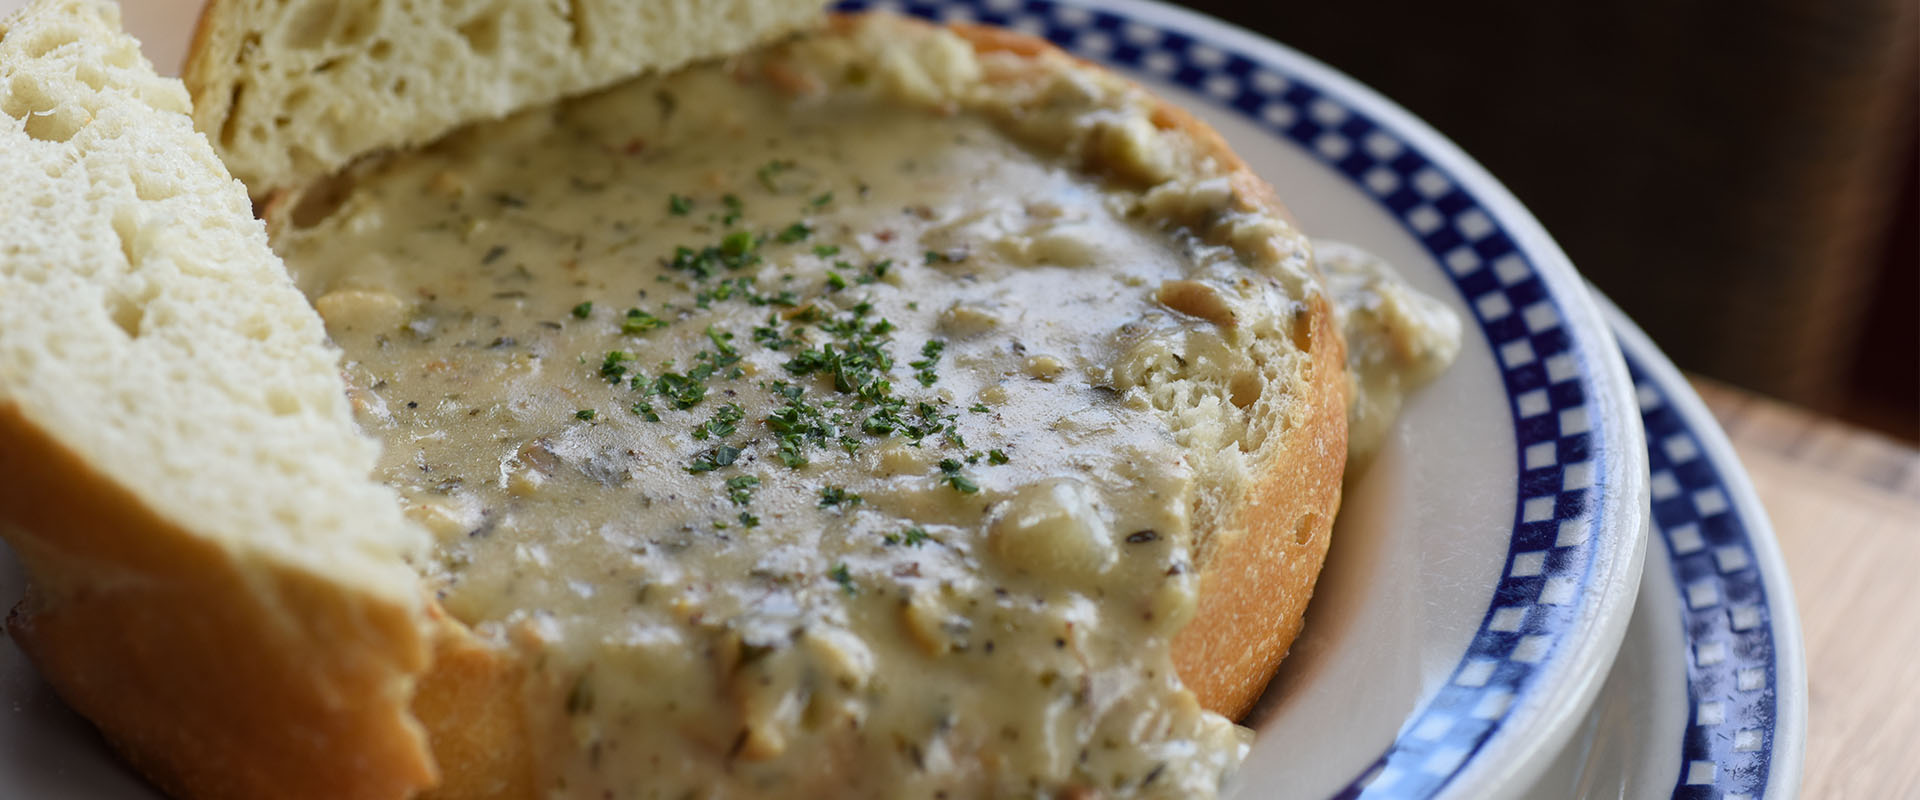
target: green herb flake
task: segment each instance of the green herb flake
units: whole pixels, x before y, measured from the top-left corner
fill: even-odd
[[[973,494],[980,492],[980,487],[968,477],[962,473],[962,463],[949,457],[938,462],[942,475],[940,480],[963,494]]]
[[[677,194],[670,194],[668,200],[668,210],[670,214],[677,216],[684,216],[691,212],[693,204],[691,198]]]
[[[704,441],[710,438],[721,439],[736,433],[738,423],[744,418],[743,410],[738,404],[728,403],[716,411],[713,417],[694,428],[692,434],[695,439]]]
[[[650,402],[642,401],[633,404],[630,409],[632,413],[643,418],[651,422],[661,422],[660,417]]]
[[[743,528],[750,529],[757,528],[760,524],[760,520],[757,516],[745,511],[741,511],[738,516],[738,521]]]
[[[988,461],[992,464],[1008,464],[1009,458],[1005,452],[999,449],[990,449],[987,454]]]
[[[732,446],[722,445],[711,450],[698,454],[686,468],[687,472],[694,474],[709,472],[731,465],[736,461],[740,453],[740,449]]]
[[[812,248],[812,252],[816,257],[827,258],[840,254],[840,248],[835,245],[817,245]]]
[[[986,404],[979,402],[975,402],[968,410],[974,413],[987,413],[991,410]]]
[[[844,487],[831,485],[822,488],[820,492],[819,507],[824,508],[843,506],[850,507],[858,505],[863,502],[863,498],[859,495],[847,491]]]
[[[833,201],[834,197],[833,193],[829,191],[815,196],[810,200],[810,204],[814,207],[822,207],[829,204]]]
[[[664,320],[648,312],[638,308],[630,308],[625,313],[621,323],[621,330],[623,334],[634,335],[665,327],[668,323]]]
[[[578,419],[584,421],[591,421],[598,415],[594,409],[579,409],[573,415]]]
[[[843,561],[834,565],[828,574],[835,582],[839,584],[843,592],[849,596],[857,595],[857,589],[847,566]]]
[[[580,303],[571,309],[571,315],[577,319],[585,319],[589,317],[593,308],[593,303],[589,301]]]
[[[808,238],[813,230],[803,222],[794,222],[776,235],[777,241],[788,244],[800,242]]]
[[[715,326],[709,325],[705,330],[706,335],[723,358],[737,360],[737,351],[730,343],[734,338],[734,334],[718,330]]]
[[[723,253],[730,256],[742,256],[751,252],[755,246],[755,240],[751,233],[744,231],[736,231],[729,234],[722,239],[720,246]]]
[[[729,479],[725,483],[730,501],[736,505],[745,506],[751,502],[753,490],[761,484],[758,477],[750,475],[740,475]]]
[[[606,353],[599,369],[599,375],[610,383],[617,384],[627,377],[629,370],[628,363],[635,359],[635,354],[624,351],[614,350]]]
[[[669,398],[675,407],[681,409],[692,408],[703,400],[707,393],[707,388],[700,377],[695,377],[695,373],[699,372],[699,366],[685,375],[667,371],[655,379],[650,389],[652,394]]]
[[[931,387],[937,382],[937,375],[935,369],[939,359],[945,348],[945,341],[936,339],[926,341],[921,349],[922,359],[911,361],[908,365],[916,368],[916,378],[922,386]]]

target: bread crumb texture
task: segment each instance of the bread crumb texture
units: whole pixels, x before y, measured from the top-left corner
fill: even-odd
[[[38,3],[11,23],[0,42],[0,138],[3,143],[0,254],[0,381],[7,402],[155,510],[229,547],[256,550],[321,571],[364,579],[368,589],[397,599],[418,591],[402,556],[424,544],[399,516],[391,492],[368,479],[377,445],[357,432],[338,377],[338,353],[325,342],[322,324],[269,249],[246,195],[191,126],[184,87],[154,74],[132,38],[118,32],[118,8],[99,2]]]
[[[425,143],[462,124],[499,117],[526,106],[599,88],[641,72],[669,69],[700,58],[743,51],[758,41],[799,28],[820,18],[820,0],[553,0],[545,3],[466,0],[212,0],[183,74],[192,91],[195,122],[210,138],[232,172],[259,196],[330,174],[365,153]]]

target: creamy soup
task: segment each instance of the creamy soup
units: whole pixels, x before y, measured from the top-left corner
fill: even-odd
[[[940,113],[858,95],[806,94],[711,64],[477,127],[309,196],[275,241],[347,355],[346,374],[362,425],[387,443],[380,473],[439,542],[425,575],[447,611],[531,664],[524,707],[542,742],[541,784],[556,795],[591,797],[1211,797],[1242,755],[1249,733],[1198,704],[1173,671],[1169,644],[1196,604],[1194,508],[1201,475],[1136,378],[1146,360],[1230,358],[1220,326],[1251,321],[1214,294],[1230,281],[1258,313],[1299,314],[1278,283],[1251,280],[1232,252],[1142,210],[1142,195],[1014,137],[985,116]]]

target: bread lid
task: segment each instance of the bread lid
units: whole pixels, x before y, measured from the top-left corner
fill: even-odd
[[[499,117],[528,105],[588,91],[646,71],[669,69],[699,59],[734,53],[819,19],[821,0],[573,0],[552,3],[338,0],[212,0],[203,15],[182,76],[192,91],[193,117],[230,169],[257,197],[331,174],[361,154],[426,143],[462,124]]]

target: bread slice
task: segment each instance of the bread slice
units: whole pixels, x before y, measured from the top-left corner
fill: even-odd
[[[552,2],[499,2],[495,0],[294,0],[211,0],[204,12],[182,76],[192,89],[195,124],[210,137],[230,170],[258,197],[330,174],[361,154],[427,143],[457,126],[600,87],[641,72],[669,69],[714,54],[741,52],[756,43],[819,20],[821,0],[556,0]]]
[[[118,31],[118,8],[95,0],[40,0],[0,28],[0,211],[0,442],[0,524],[32,578],[28,595],[9,620],[12,634],[66,701],[102,727],[127,757],[168,791],[199,797],[399,797],[432,782],[434,770],[408,706],[428,657],[424,601],[407,559],[424,540],[398,513],[392,492],[366,479],[377,447],[356,429],[338,385],[338,352],[326,344],[320,320],[292,285],[249,211],[248,197],[192,126],[182,85],[156,76],[133,40]]]

